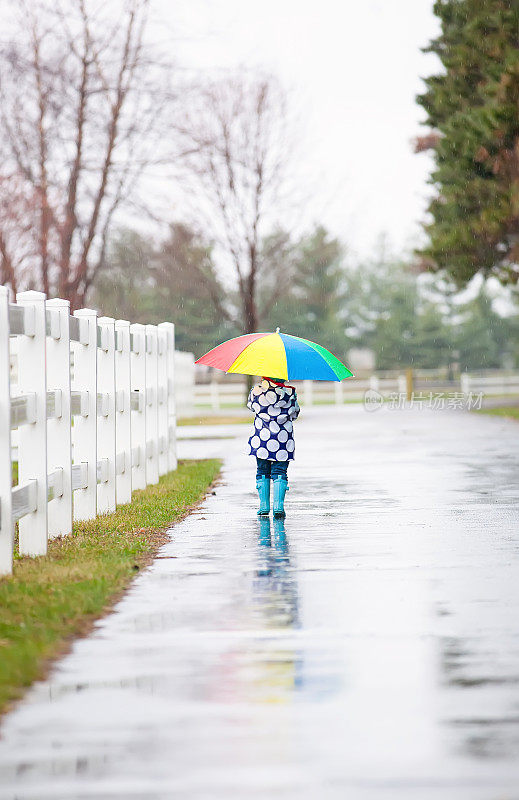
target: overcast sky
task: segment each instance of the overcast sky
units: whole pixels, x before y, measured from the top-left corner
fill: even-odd
[[[309,186],[313,199],[307,210],[308,222],[322,221],[360,255],[369,255],[380,232],[386,232],[394,248],[399,251],[416,243],[429,189],[426,183],[431,163],[428,155],[414,155],[409,140],[419,132],[423,114],[413,99],[422,88],[420,78],[439,70],[436,59],[419,51],[437,33],[437,23],[432,13],[432,0],[263,0],[153,0],[155,12],[166,20],[165,40],[171,30],[172,42],[181,62],[210,72],[241,65],[261,67],[275,73],[293,93],[294,103],[305,127],[299,178],[304,192]]]

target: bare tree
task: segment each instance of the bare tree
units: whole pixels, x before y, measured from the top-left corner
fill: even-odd
[[[37,239],[33,221],[38,212],[39,203],[34,191],[27,183],[16,175],[6,177],[0,176],[0,284],[10,285],[15,294],[18,289],[19,285],[30,285],[30,279],[36,265],[35,255],[37,248]]]
[[[130,201],[148,167],[157,160],[170,77],[167,66],[152,60],[144,42],[148,0],[124,0],[116,14],[114,4],[91,0],[43,0],[12,0],[10,5],[16,12],[9,40],[0,49],[0,269],[4,282],[33,286],[69,299],[74,308],[83,304],[94,279],[104,265],[109,229],[117,212]],[[24,202],[31,204],[31,215],[19,214]],[[12,184],[17,186],[16,203],[9,190]],[[33,252],[26,252],[30,242]]]
[[[231,270],[234,292],[238,299],[238,323],[244,332],[256,332],[260,316],[258,301],[263,259],[261,253],[261,241],[278,226],[283,207],[287,208],[290,156],[292,147],[286,97],[280,85],[271,77],[245,75],[227,77],[210,83],[197,92],[191,100],[181,132],[187,140],[185,149],[192,153],[186,160],[187,170],[186,185],[192,201],[195,221],[200,225],[200,219],[213,238],[217,252]],[[278,295],[284,278],[282,273],[265,305],[272,305]],[[220,305],[221,314],[234,321],[233,308]]]

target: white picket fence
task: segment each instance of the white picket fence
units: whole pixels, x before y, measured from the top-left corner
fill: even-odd
[[[47,539],[71,533],[73,520],[87,520],[115,510],[117,505],[130,502],[133,490],[157,483],[160,476],[176,468],[175,352],[173,324],[145,325],[98,316],[96,311],[81,308],[71,316],[68,301],[60,299],[47,300],[42,292],[19,292],[16,304],[10,303],[8,289],[0,285],[0,574],[12,572],[14,525],[19,522],[19,554],[35,556],[47,553]],[[12,434],[17,438],[18,486],[12,487]],[[17,357],[17,383],[11,386],[10,363],[14,350]]]
[[[405,375],[386,379],[373,375],[362,379],[353,378],[340,382],[316,381],[308,380],[289,382],[296,387],[300,403],[306,406],[317,404],[336,404],[341,405],[350,400],[361,400],[368,389],[376,389],[382,392],[405,391],[406,383]],[[194,384],[193,406],[195,410],[210,409],[214,411],[244,405],[246,393],[246,383],[242,381],[214,381],[204,384]]]
[[[519,373],[510,372],[488,371],[488,373],[463,373],[461,376],[461,391],[466,394],[471,393],[480,393],[491,396],[512,395],[519,395]]]
[[[368,389],[374,389],[384,395],[407,392],[407,379],[405,374],[396,373],[390,376],[374,374],[364,378],[350,378],[341,382],[311,381],[290,381],[296,387],[301,405],[309,406],[323,404],[341,405],[348,401],[361,400]],[[496,370],[477,373],[462,373],[451,381],[445,376],[444,371],[434,370],[413,370],[413,389],[418,392],[461,392],[467,395],[477,393],[485,395],[512,395],[519,396],[519,372]],[[191,413],[208,409],[219,411],[223,409],[243,406],[247,384],[243,381],[230,381],[214,380],[208,383],[198,383],[194,385]]]

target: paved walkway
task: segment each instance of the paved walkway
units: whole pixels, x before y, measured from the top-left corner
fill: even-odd
[[[359,407],[312,409],[297,425],[297,460],[292,467],[286,524],[256,521],[251,461],[242,454],[246,425],[216,431],[238,438],[181,442],[184,455],[227,454],[223,483],[198,512],[176,527],[158,559],[89,638],[78,642],[45,683],[38,685],[4,723],[0,754],[0,798],[71,800],[79,798],[146,800],[255,800],[517,800],[519,796],[519,424],[455,411],[365,411]]]

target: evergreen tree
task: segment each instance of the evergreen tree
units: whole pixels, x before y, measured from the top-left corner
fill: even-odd
[[[422,303],[417,314],[410,365],[426,369],[432,369],[442,366],[446,366],[455,360],[455,350],[453,349],[452,332],[441,311],[434,303]]]
[[[259,282],[258,293],[259,329],[263,331],[275,330],[277,326],[293,332],[292,327],[293,321],[300,311],[300,307],[293,294],[295,263],[297,256],[297,245],[293,242],[289,233],[282,229],[278,229],[261,241],[258,257],[258,270]]]
[[[390,258],[382,250],[376,261],[345,269],[343,244],[318,227],[294,243],[286,231],[277,231],[262,242],[259,257],[261,284],[262,330],[274,330],[278,325],[282,330],[323,344],[347,362],[347,351],[351,346],[370,347],[375,351],[377,369],[398,369],[408,366],[433,369],[459,361],[462,370],[496,367],[519,362],[519,322],[517,317],[501,317],[493,307],[493,298],[484,284],[477,297],[461,305],[456,297],[453,284],[435,275],[417,277],[404,263]],[[91,300],[104,314],[133,321],[157,323],[168,318],[175,322],[177,348],[201,354],[219,342],[242,332],[219,309],[234,309],[236,299],[223,285],[216,273],[210,245],[185,225],[175,224],[160,245],[127,229],[119,230],[110,242],[106,270],[99,276]]]
[[[372,348],[375,353],[377,369],[392,369],[410,366],[418,368],[434,368],[448,365],[453,359],[452,330],[448,321],[448,304],[444,303],[438,287],[437,297],[430,299],[431,285],[425,293],[421,282],[405,263],[391,260],[382,252],[378,259],[372,263],[364,264],[348,275],[348,315],[354,329],[349,333],[356,338],[358,345]]]
[[[375,351],[377,369],[393,369],[400,366],[422,366],[417,339],[419,296],[416,276],[403,269],[402,265],[384,262],[364,267],[363,294],[358,300],[360,317],[364,316],[364,333],[359,337],[360,341]]]
[[[167,239],[158,248],[152,240],[126,229],[117,230],[110,243],[105,268],[96,281],[91,300],[106,315],[138,322],[155,324],[168,319],[175,322],[176,349],[192,351],[200,355],[221,340],[238,333],[220,312],[220,307],[226,303],[225,292],[215,273],[210,246],[204,242],[189,228],[180,224],[173,224]]]
[[[192,351],[198,356],[210,349],[219,341],[239,333],[229,322],[223,312],[227,302],[225,291],[216,274],[210,245],[205,242],[188,227],[182,224],[173,224],[170,229],[170,236],[158,249],[153,264],[153,275],[156,286],[154,317],[151,322],[169,319],[175,322],[176,345],[178,349]]]
[[[100,310],[104,315],[143,323],[150,322],[154,315],[155,293],[154,282],[150,269],[155,254],[152,241],[129,229],[121,228],[114,233],[108,245],[104,268],[97,278],[89,298],[89,303]]]
[[[309,234],[304,236],[291,247],[285,247],[284,271],[289,278],[286,290],[263,320],[267,327],[273,329],[278,326],[297,336],[315,341],[334,352],[340,358],[345,358],[348,342],[345,332],[344,295],[345,286],[344,247],[338,239],[331,236],[323,226],[318,226]]]
[[[513,360],[515,355],[512,342],[517,340],[517,320],[512,317],[506,318],[502,317],[493,309],[492,300],[487,290],[483,286],[477,296],[459,309],[459,320],[455,328],[453,339],[453,343],[459,353],[459,362],[462,370],[474,370],[490,368],[498,368],[503,366],[503,357],[507,356]]]
[[[427,91],[417,98],[427,113],[426,123],[435,133],[419,140],[418,151],[434,143],[436,164],[430,180],[437,191],[428,208],[433,221],[425,226],[430,242],[421,252],[425,264],[432,269],[446,269],[460,287],[465,284],[476,274],[495,275],[503,282],[517,284],[519,277],[519,6],[516,0],[436,0],[433,11],[441,22],[441,33],[425,50],[438,56],[444,68],[443,72],[426,80]]]

